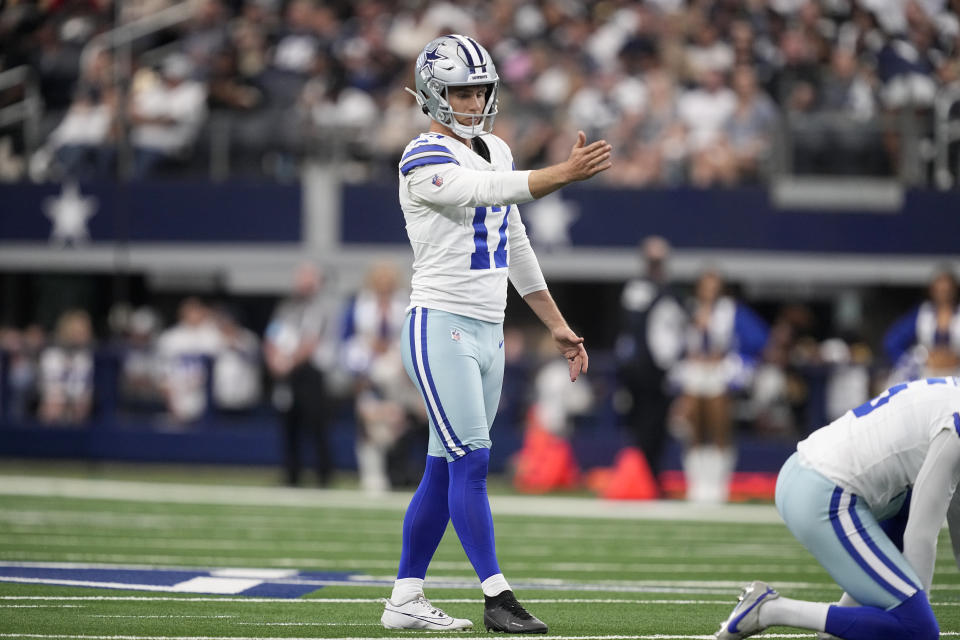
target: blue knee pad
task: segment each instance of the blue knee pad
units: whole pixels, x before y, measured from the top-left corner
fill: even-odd
[[[898,606],[887,611],[873,607],[849,607],[831,606],[828,611],[825,630],[830,634],[850,640],[875,640],[879,638],[886,640],[937,640],[939,636],[939,627],[925,592],[919,591]]]

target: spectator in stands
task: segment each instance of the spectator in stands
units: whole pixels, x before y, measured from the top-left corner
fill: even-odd
[[[99,88],[83,86],[79,89],[75,99],[58,127],[51,133],[48,143],[55,155],[58,177],[77,180],[104,179],[111,177],[116,133],[117,97],[116,91],[110,88],[104,93]]]
[[[365,285],[349,303],[345,316],[342,341],[342,362],[353,378],[357,421],[356,452],[361,488],[370,492],[381,492],[390,489],[392,484],[388,464],[388,455],[402,440],[407,431],[414,428],[413,415],[425,427],[425,414],[417,391],[404,372],[400,352],[400,340],[409,294],[399,286],[399,275],[395,266],[387,262],[373,266],[368,272]],[[420,480],[417,473],[413,481]]]
[[[916,144],[917,139],[931,136],[931,123],[930,112],[938,90],[937,74],[945,56],[934,48],[935,30],[929,18],[917,2],[906,2],[905,7],[905,33],[895,36],[886,42],[877,59],[877,73],[881,83],[880,98],[886,113],[888,125],[884,131],[884,143],[887,149],[890,164],[909,181],[918,181],[917,168],[903,164],[902,150],[905,144]]]
[[[326,389],[325,372],[331,364],[330,337],[332,329],[332,306],[324,291],[323,275],[314,265],[305,263],[296,270],[293,295],[278,305],[266,329],[263,346],[266,365],[273,382],[272,396],[274,405],[282,414],[283,426],[285,483],[292,486],[299,484],[301,473],[301,441],[305,436],[313,440],[318,483],[323,486],[330,482],[333,471],[328,442],[327,427],[331,405]]]
[[[686,156],[686,132],[679,115],[678,94],[673,78],[663,69],[658,68],[649,71],[644,78],[648,91],[648,100],[632,136],[634,142],[626,171],[630,179],[618,181],[629,185],[635,180],[637,185],[647,184],[676,185],[684,180],[684,164]]]
[[[921,378],[960,374],[960,305],[958,301],[958,278],[952,267],[944,266],[936,272],[930,282],[927,300],[899,319],[888,331],[884,339],[884,348],[887,358],[894,367],[889,384]]]
[[[734,114],[737,107],[737,96],[727,85],[727,81],[723,72],[715,69],[708,69],[701,74],[698,87],[684,92],[679,99],[678,108],[679,117],[687,131],[687,144],[690,160],[690,179],[696,186],[709,186],[730,170],[729,154],[718,155],[715,151],[723,142],[723,129],[725,124]]]
[[[205,77],[206,73],[213,67],[216,55],[227,46],[228,36],[227,30],[226,11],[221,0],[202,0],[194,4],[193,16],[181,29],[179,40],[181,44],[181,49],[189,58],[195,67],[199,70],[198,77]]]
[[[183,54],[170,54],[163,62],[159,78],[149,72],[141,71],[134,80],[130,103],[131,141],[134,151],[134,177],[140,179],[153,175],[162,166],[186,161],[192,151],[192,147],[206,118],[207,89],[204,84],[192,79],[194,68],[188,57]]]
[[[724,124],[722,141],[718,149],[718,156],[728,155],[712,164],[719,169],[715,175],[720,178],[721,183],[731,186],[738,183],[754,182],[760,177],[770,153],[778,119],[778,113],[772,100],[758,87],[756,75],[752,67],[742,65],[735,68],[732,78],[732,87],[736,96],[736,105],[733,113]]]
[[[76,425],[86,422],[90,416],[93,404],[93,380],[94,374],[93,333],[89,315],[84,310],[70,310],[61,315],[57,324],[55,342],[43,350],[40,359],[39,385],[40,395],[38,414],[40,421],[51,424]]]
[[[686,66],[691,79],[696,81],[709,71],[717,71],[725,74],[731,71],[734,59],[734,51],[730,44],[722,39],[716,25],[710,21],[708,16],[703,16],[704,23],[694,29],[693,40],[686,48],[685,53]]]
[[[212,57],[208,81],[208,105],[212,111],[223,110],[243,112],[253,110],[262,104],[264,97],[261,91],[253,82],[246,78],[238,71],[237,58],[237,51],[231,47],[226,47],[215,52]]]
[[[308,78],[315,70],[318,58],[326,55],[321,40],[314,27],[317,10],[310,0],[293,0],[286,6],[285,19],[269,58],[269,65],[264,71],[263,77],[264,87],[272,105],[279,107],[289,107],[294,104]]]
[[[724,293],[724,283],[718,271],[707,270],[698,279],[690,310],[691,322],[687,330],[685,357],[671,370],[671,377],[681,393],[677,407],[678,417],[690,427],[689,441],[683,464],[687,480],[687,496],[690,501],[717,503],[727,501],[731,476],[736,464],[736,450],[733,443],[732,407],[733,393],[746,388],[750,381],[754,366],[766,344],[768,333],[767,325],[749,308]]]
[[[222,341],[220,334],[211,316],[210,309],[198,298],[190,297],[180,303],[178,323],[160,334],[158,339],[157,350],[162,368],[161,387],[163,391],[169,416],[177,424],[183,425],[200,419],[208,408],[208,392],[209,371],[213,359],[221,349]]]
[[[881,173],[884,168],[882,149],[879,144],[879,130],[874,119],[877,112],[872,72],[860,65],[852,51],[838,47],[832,52],[830,65],[822,77],[820,97],[817,112],[813,119],[813,125],[803,139],[817,138],[815,144],[825,150],[820,162],[826,173],[841,175],[852,173]]]
[[[634,445],[642,450],[655,478],[661,469],[661,459],[667,439],[667,416],[671,398],[666,386],[666,374],[676,363],[683,352],[687,314],[668,282],[669,243],[661,236],[649,236],[640,244],[644,271],[642,277],[629,281],[622,291],[620,332],[616,344],[617,371],[618,381],[629,395],[629,406],[624,417]]]
[[[238,323],[235,312],[225,307],[214,309],[214,319],[220,335],[220,345],[213,364],[213,385],[212,394],[214,403],[218,410],[237,412],[248,411],[256,407],[261,398],[261,346],[258,336]]]

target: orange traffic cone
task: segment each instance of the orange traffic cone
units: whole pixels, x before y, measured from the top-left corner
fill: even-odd
[[[523,446],[515,456],[516,472],[514,478],[514,485],[517,490],[527,493],[542,493],[559,489],[573,489],[578,485],[580,473],[571,445],[564,439],[551,433],[543,427],[535,405],[528,413]]]
[[[600,496],[609,499],[632,500],[649,500],[658,498],[659,492],[653,475],[642,451],[634,447],[626,447],[618,453],[611,475]]]

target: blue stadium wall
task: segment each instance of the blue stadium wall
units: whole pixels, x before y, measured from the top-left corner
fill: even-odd
[[[902,205],[895,211],[844,209],[801,210],[775,207],[766,188],[646,190],[601,189],[574,186],[564,190],[561,197],[579,211],[568,232],[573,247],[598,248],[633,247],[641,237],[654,233],[667,237],[677,248],[853,254],[956,255],[960,226],[960,192],[906,191]],[[95,211],[87,223],[90,244],[118,242],[179,245],[244,243],[249,245],[303,242],[302,189],[296,185],[229,183],[220,184],[171,182],[81,185],[81,197],[93,199]],[[405,245],[406,240],[394,184],[364,184],[343,186],[340,228],[342,245],[360,244]],[[48,243],[54,223],[48,213],[51,203],[61,196],[60,185],[0,185],[0,244]]]

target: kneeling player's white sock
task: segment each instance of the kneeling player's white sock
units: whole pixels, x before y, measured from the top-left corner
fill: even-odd
[[[491,576],[484,580],[481,584],[482,589],[485,596],[490,597],[496,596],[504,591],[511,589],[508,583],[502,573],[498,573]]]
[[[789,626],[818,631],[824,631],[830,604],[796,600],[780,597],[761,604],[759,615],[760,624],[765,627],[774,626]]]
[[[844,592],[841,597],[836,606],[849,607],[853,607],[860,606],[858,602],[851,596],[848,593]]]
[[[419,578],[405,578],[396,580],[390,599],[393,604],[398,605],[403,604],[412,600],[418,595],[423,593],[424,580]]]

